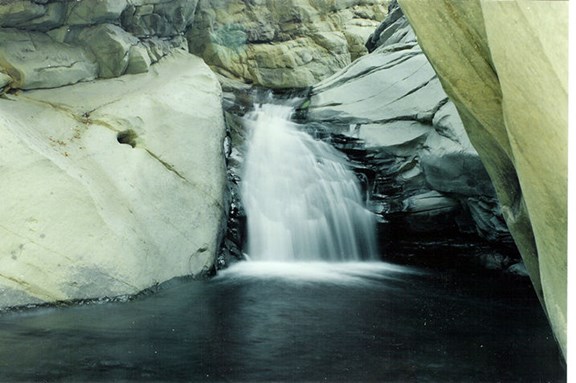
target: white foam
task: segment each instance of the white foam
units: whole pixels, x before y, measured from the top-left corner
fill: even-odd
[[[413,268],[381,262],[291,262],[266,261],[248,261],[235,264],[227,269],[220,271],[215,279],[221,281],[229,281],[253,279],[264,280],[268,279],[277,280],[285,280],[296,282],[330,283],[339,285],[364,284],[394,278],[401,278],[403,274],[420,274],[421,272]]]
[[[314,139],[306,133],[299,131],[296,124],[290,122],[291,106],[266,104],[259,107],[245,119],[250,135],[242,185],[242,197],[248,221],[248,255],[254,260],[294,261],[309,260],[330,260],[334,261],[376,259],[375,220],[373,214],[365,208],[356,176],[347,166],[347,159],[339,152],[326,143]]]

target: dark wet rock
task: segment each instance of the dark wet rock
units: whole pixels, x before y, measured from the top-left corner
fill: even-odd
[[[374,33],[366,45],[373,51],[312,88],[309,104],[306,109],[309,123],[325,125],[325,130],[340,138],[334,144],[354,161],[364,164],[371,172],[370,184],[371,200],[369,204],[382,219],[393,225],[401,225],[406,232],[417,233],[446,232],[477,235],[489,241],[511,241],[500,212],[491,181],[476,151],[470,143],[455,106],[448,99],[434,70],[418,45],[413,31],[397,5],[392,2],[388,17]]]

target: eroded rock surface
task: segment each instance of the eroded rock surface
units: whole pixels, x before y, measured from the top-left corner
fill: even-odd
[[[56,0],[52,1],[17,0],[0,3],[0,29],[8,33],[20,33],[18,46],[13,46],[14,38],[6,39],[6,44],[0,44],[0,50],[11,50],[5,61],[0,51],[0,74],[12,77],[4,86],[22,89],[50,88],[98,78],[109,78],[148,71],[150,66],[175,48],[189,49],[203,59],[218,73],[229,78],[270,88],[303,88],[318,82],[367,52],[365,41],[385,15],[388,0],[331,0],[327,1],[303,0],[278,1],[274,0],[247,1],[243,0],[224,1],[194,0]],[[25,47],[31,43],[46,53],[43,61]],[[38,71],[56,74],[50,79],[38,76]],[[63,69],[68,65],[70,69],[68,79]],[[60,68],[59,72],[51,68]]]
[[[15,305],[37,302],[131,294],[176,276],[200,274],[213,267],[226,216],[226,173],[223,150],[225,130],[221,106],[221,90],[217,79],[201,59],[181,51],[175,51],[150,68],[148,73],[57,88],[6,95],[0,102],[0,175],[2,179],[0,215],[2,219],[0,225],[0,306]]]
[[[214,70],[222,75],[269,88],[300,88],[309,86],[323,79],[367,52],[364,46],[366,40],[385,15],[387,0],[332,0],[328,1],[300,0],[278,1],[274,0],[248,1],[239,0],[225,1],[200,0],[194,25],[187,34],[191,52],[203,57]]]
[[[43,33],[31,31],[24,31],[13,29],[0,29],[0,67],[7,73],[3,74],[9,78],[4,85],[10,84],[11,87],[21,89],[52,88],[95,79],[98,75],[98,66],[84,49],[55,41]]]

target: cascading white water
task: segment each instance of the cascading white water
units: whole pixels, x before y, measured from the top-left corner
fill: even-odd
[[[289,120],[294,109],[283,105],[265,104],[258,107],[246,117],[246,124],[250,135],[242,185],[242,197],[248,221],[248,254],[251,260],[284,261],[311,261],[315,260],[342,261],[375,260],[377,256],[375,241],[375,221],[372,213],[364,207],[358,181],[353,172],[347,168],[345,157],[331,146],[297,129],[297,125]]]

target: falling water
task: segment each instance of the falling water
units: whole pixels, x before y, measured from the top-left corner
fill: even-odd
[[[315,260],[344,261],[372,260],[376,258],[375,231],[374,217],[364,206],[357,178],[352,171],[347,168],[346,159],[342,154],[326,143],[314,139],[306,133],[298,130],[298,125],[289,120],[294,109],[285,105],[263,104],[247,115],[246,122],[250,135],[244,171],[242,194],[248,222],[248,255],[252,260],[281,261],[311,261]]]

